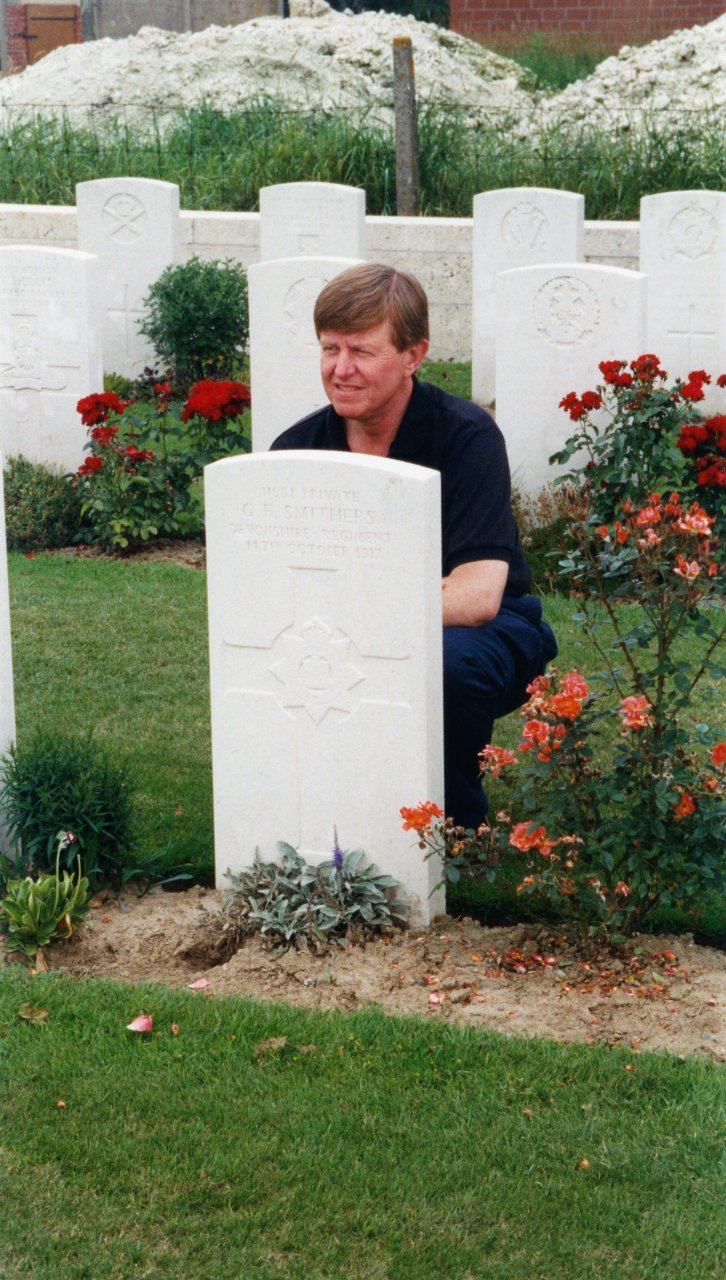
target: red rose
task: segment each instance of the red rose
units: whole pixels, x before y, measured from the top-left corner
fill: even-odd
[[[699,401],[704,399],[704,394],[701,381],[689,379],[680,389],[680,394],[683,399],[687,401],[694,402]]]
[[[722,415],[716,415],[706,420],[703,425],[711,437],[711,444],[717,448],[720,452],[726,452],[726,414]]]
[[[196,384],[191,389],[182,411],[182,421],[187,422],[191,416],[200,416],[211,422],[239,416],[250,403],[250,394],[246,384],[224,381],[205,380]]]
[[[667,376],[667,372],[660,368],[659,360],[657,356],[651,353],[647,353],[640,356],[635,360],[631,362],[630,367],[638,380],[647,383],[651,383],[658,379],[665,379]]]
[[[693,424],[683,427],[676,444],[680,451],[685,455],[694,454],[700,444],[704,443],[708,438],[708,432],[705,426]]]
[[[559,405],[565,412],[567,412],[573,421],[579,421],[584,415],[586,410],[583,402],[574,391],[564,396]]]
[[[90,430],[90,435],[93,440],[102,447],[110,445],[118,433],[118,426],[96,426]]]
[[[610,360],[612,361],[603,361],[599,363],[599,368],[603,376],[604,381],[608,384],[614,384],[621,371],[625,369],[625,361]]]
[[[87,426],[93,426],[101,422],[105,422],[111,412],[121,414],[132,402],[123,402],[115,392],[103,392],[87,396],[77,402],[77,411],[82,415],[82,423]]]
[[[82,463],[78,470],[78,475],[88,475],[99,472],[103,468],[104,464],[103,459],[95,455],[91,455]]]
[[[714,457],[710,457],[701,460],[697,465],[699,469],[697,477],[697,484],[700,486],[726,487],[726,467],[721,460]]]
[[[585,391],[581,398],[581,403],[586,411],[594,410],[602,407],[602,396],[597,391]]]

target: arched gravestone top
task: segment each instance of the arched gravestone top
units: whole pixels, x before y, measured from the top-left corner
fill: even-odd
[[[360,258],[364,252],[365,224],[365,192],[361,189],[339,184],[316,182],[275,184],[260,189],[260,262],[283,258],[329,256],[333,257]]]
[[[379,867],[399,881],[421,917],[427,919],[442,907],[441,895],[429,896],[439,877],[436,867],[423,860],[401,828],[399,812],[407,797],[423,795],[443,803],[440,497],[439,472],[385,459],[333,452],[290,451],[228,459],[205,468],[205,488],[217,880],[249,863],[256,847],[263,858],[274,857],[278,840],[288,841],[312,862],[330,857],[334,825],[345,848],[363,848]]]

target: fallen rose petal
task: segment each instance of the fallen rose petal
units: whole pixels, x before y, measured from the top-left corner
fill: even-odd
[[[428,999],[430,1004],[435,1005],[442,1003],[443,998],[441,994],[435,992],[430,994]]]
[[[102,917],[102,921],[105,925],[111,922],[111,917],[107,916],[103,916],[105,917]]]
[[[147,1015],[140,1015],[129,1024],[127,1024],[126,1030],[138,1033],[147,1033],[151,1031],[153,1027],[153,1020],[151,1016]]]
[[[209,980],[205,978],[201,978],[187,985],[188,989],[193,990],[202,990],[210,985]]]
[[[717,1005],[717,1000],[714,998],[708,998],[705,1003],[709,1006],[714,1007]]]
[[[180,1031],[179,1025],[175,1023],[171,1025],[171,1031],[174,1036],[178,1036]]]

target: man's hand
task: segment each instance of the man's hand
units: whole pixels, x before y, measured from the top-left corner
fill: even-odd
[[[484,560],[466,563],[455,568],[449,576],[442,579],[443,599],[443,626],[480,626],[492,620],[498,613],[506,584],[509,568],[507,562],[498,560]]]

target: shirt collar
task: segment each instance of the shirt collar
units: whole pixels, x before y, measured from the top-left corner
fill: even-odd
[[[425,452],[432,432],[432,424],[426,394],[418,379],[414,374],[413,381],[413,391],[403,417],[389,451],[389,458],[400,460],[413,460]],[[350,452],[346,436],[343,419],[336,413],[331,404],[327,410],[327,432],[330,449]]]

